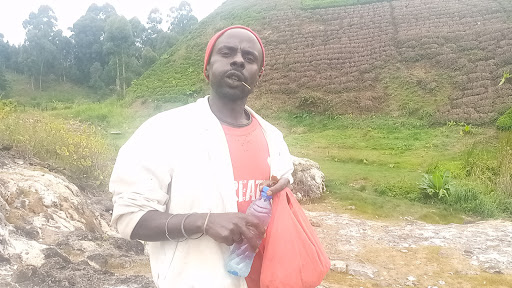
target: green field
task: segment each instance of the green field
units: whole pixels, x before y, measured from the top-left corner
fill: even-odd
[[[314,202],[327,204],[333,211],[344,211],[349,206],[356,207],[352,212],[366,217],[396,219],[400,217],[411,217],[433,223],[463,222],[465,217],[512,217],[512,152],[512,132],[499,131],[494,126],[474,126],[452,122],[441,125],[434,125],[425,120],[396,116],[339,116],[308,113],[286,112],[267,115],[263,115],[282,130],[293,156],[309,158],[319,163],[326,176],[327,192],[323,198]],[[167,104],[146,100],[129,100],[119,101],[113,98],[99,103],[81,89],[71,87],[64,88],[78,101],[52,102],[52,109],[45,109],[40,105],[30,105],[30,97],[20,97],[19,104],[4,101],[0,107],[0,142],[11,143],[22,152],[62,167],[66,171],[83,175],[87,179],[76,177],[80,181],[95,183],[98,191],[105,190],[109,174],[118,149],[142,122],[158,112],[174,107],[179,104]],[[432,197],[419,188],[425,176],[450,171],[450,188],[448,197]],[[14,86],[13,95],[22,95],[26,82],[21,81]],[[44,91],[41,97],[58,92]],[[34,98],[38,98],[38,92],[31,92]],[[57,86],[56,91],[65,89]]]

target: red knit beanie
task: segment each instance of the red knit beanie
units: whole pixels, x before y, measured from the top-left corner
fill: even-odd
[[[238,26],[231,26],[224,29],[214,35],[210,40],[207,46],[204,61],[204,66],[203,73],[207,80],[209,80],[209,79],[206,73],[207,66],[209,62],[212,51],[213,48],[217,40],[227,31],[234,29],[243,29],[248,31],[252,33],[256,38],[259,43],[262,50],[262,55],[263,55],[261,71],[260,72],[259,77],[261,77],[264,70],[265,62],[265,51],[261,40],[257,34],[249,28],[244,26],[236,25]]]

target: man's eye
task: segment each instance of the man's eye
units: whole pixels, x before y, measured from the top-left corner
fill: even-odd
[[[228,51],[220,51],[220,53],[219,54],[223,56],[229,56],[232,54]]]
[[[254,62],[255,60],[253,56],[247,56],[246,55],[245,60],[249,62]]]

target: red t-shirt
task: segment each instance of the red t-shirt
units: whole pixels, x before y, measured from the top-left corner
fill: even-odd
[[[225,125],[222,126],[224,130],[229,148],[233,169],[236,191],[238,199],[238,212],[246,213],[247,209],[252,201],[260,197],[260,191],[258,191],[258,186],[262,181],[270,179],[270,167],[268,162],[269,154],[268,145],[262,129],[258,121],[253,117],[252,121],[248,126],[236,128]]]
[[[260,197],[259,185],[262,181],[270,179],[269,151],[267,142],[260,124],[253,116],[251,124],[240,128],[236,128],[225,125],[222,126],[225,133],[230,153],[234,176],[236,191],[238,199],[238,211],[245,214],[252,201]],[[248,288],[260,288],[260,283],[261,268],[263,257],[264,247],[263,242],[255,256],[249,275],[246,278]]]

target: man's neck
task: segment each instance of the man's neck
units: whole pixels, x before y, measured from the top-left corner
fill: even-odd
[[[222,122],[230,124],[242,125],[246,124],[250,120],[244,112],[245,106],[248,98],[244,98],[237,100],[233,100],[224,98],[219,96],[212,93],[212,94],[209,98],[209,104],[212,111],[215,116]]]

